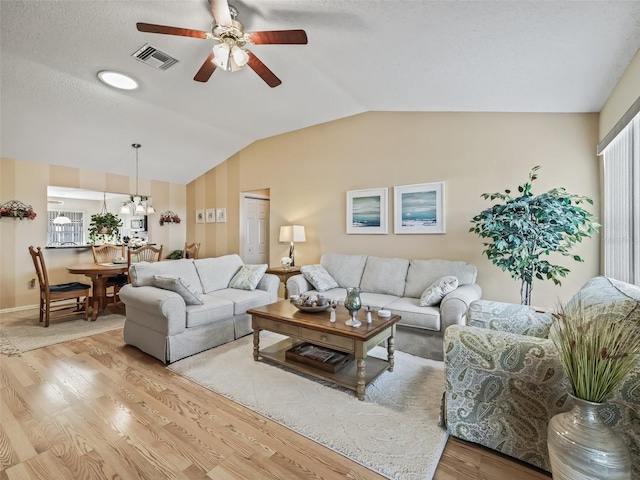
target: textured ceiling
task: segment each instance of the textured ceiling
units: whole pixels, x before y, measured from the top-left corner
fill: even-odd
[[[598,112],[640,45],[640,1],[580,1],[256,0],[231,1],[247,31],[303,28],[308,33],[309,45],[262,45],[249,47],[284,83],[272,90],[250,69],[232,73],[216,70],[208,83],[193,82],[193,78],[215,41],[137,32],[136,21],[209,31],[212,18],[207,0],[181,1],[50,1],[0,1],[1,94],[0,156],[126,175],[135,175],[134,142],[140,143],[140,177],[186,184],[256,140],[368,111]],[[131,55],[147,43],[177,58],[180,62],[164,72],[137,61]],[[142,85],[138,90],[126,92],[104,86],[95,75],[105,68],[132,74]]]

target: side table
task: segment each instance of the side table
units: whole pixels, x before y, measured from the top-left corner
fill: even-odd
[[[284,285],[284,298],[288,300],[288,292],[286,286],[287,279],[295,275],[300,274],[300,266],[294,266],[287,269],[280,267],[269,267],[265,272],[278,276],[280,280]]]

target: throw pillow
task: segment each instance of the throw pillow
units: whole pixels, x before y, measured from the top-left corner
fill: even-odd
[[[255,265],[245,265],[234,275],[229,284],[229,288],[233,288],[253,291],[255,289],[267,270],[268,264],[257,264]]]
[[[434,306],[439,304],[445,295],[454,291],[458,286],[458,279],[454,276],[443,276],[427,288],[423,293],[420,299],[420,306]]]
[[[159,288],[173,291],[181,295],[187,305],[203,305],[204,303],[201,292],[199,292],[181,278],[164,275],[154,275],[154,285]]]
[[[307,281],[313,285],[318,292],[322,292],[339,286],[335,279],[329,274],[325,268],[318,264],[319,265],[306,265],[301,267],[301,272]]]

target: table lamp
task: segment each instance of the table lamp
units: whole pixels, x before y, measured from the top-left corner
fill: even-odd
[[[292,261],[291,266],[295,266],[294,253],[294,242],[306,242],[305,231],[304,226],[298,225],[289,225],[280,227],[279,242],[290,242],[290,246],[289,257]]]

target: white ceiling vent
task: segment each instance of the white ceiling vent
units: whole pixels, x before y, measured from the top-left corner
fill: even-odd
[[[164,71],[179,61],[178,60],[148,44],[146,44],[138,50],[132,56],[142,62]]]

